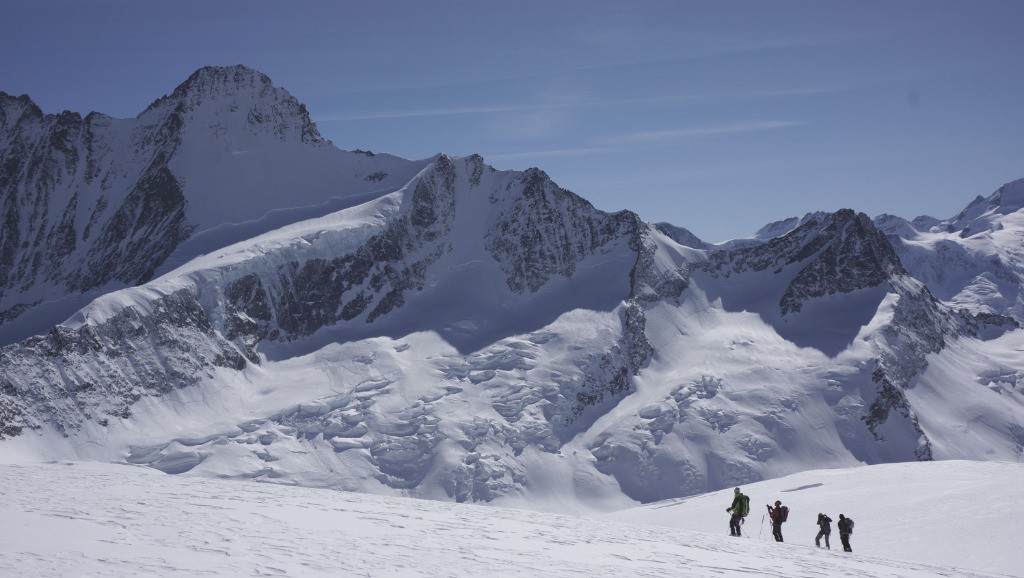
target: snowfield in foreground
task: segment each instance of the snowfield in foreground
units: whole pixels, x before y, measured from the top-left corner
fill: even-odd
[[[779,498],[794,509],[785,531],[791,542],[777,545],[767,529],[757,538],[758,511],[754,509],[746,525],[749,539],[725,536],[727,491],[633,508],[598,519],[269,484],[171,476],[149,468],[87,462],[1,464],[0,574],[29,576],[138,575],[175,576],[215,575],[448,576],[695,576],[726,575],[809,576],[969,576],[1014,575],[1024,569],[1024,557],[1011,526],[1024,515],[1024,502],[1013,497],[1024,478],[1024,465],[1004,463],[948,462],[883,465],[843,470],[815,471],[746,486],[753,507]],[[852,554],[842,553],[836,531],[833,551],[813,548],[813,519],[820,508],[837,518],[840,510],[857,520]]]
[[[1024,464],[1001,462],[942,461],[886,464],[844,469],[806,471],[782,478],[742,486],[742,491],[751,498],[751,511],[743,528],[752,539],[773,540],[766,505],[779,500],[790,508],[789,521],[782,526],[786,549],[782,556],[814,547],[817,514],[821,511],[833,519],[831,538],[832,552],[843,555],[836,523],[841,513],[856,521],[851,543],[854,553],[937,565],[1024,576],[1024,552],[1017,545],[1010,529],[1024,516],[1024,502],[1017,494],[1024,481]],[[666,501],[607,514],[609,520],[650,525],[661,525],[689,531],[727,534],[729,516],[723,511],[732,501],[732,489]]]

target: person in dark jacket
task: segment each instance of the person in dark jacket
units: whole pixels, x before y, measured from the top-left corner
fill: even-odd
[[[777,542],[783,542],[783,538],[781,528],[786,518],[781,501],[776,500],[774,509],[770,505],[766,505],[771,520],[773,535]]]
[[[817,547],[820,547],[820,540],[824,537],[826,548],[830,549],[829,537],[831,532],[831,525],[832,519],[823,513],[818,513],[817,524],[819,528],[819,531],[815,538],[815,543]]]
[[[852,549],[850,545],[849,538],[853,530],[852,520],[840,513],[837,525],[844,551],[848,552],[852,552]]]
[[[731,506],[725,510],[731,513],[730,524],[730,534],[733,536],[741,536],[741,526],[745,517],[749,511],[749,498],[740,492],[740,488],[736,487],[734,491],[734,499]]]

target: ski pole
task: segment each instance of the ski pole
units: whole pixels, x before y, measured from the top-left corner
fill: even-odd
[[[763,531],[763,524],[765,517],[765,515],[762,515],[762,520],[758,538],[759,540],[761,539],[761,535]]]

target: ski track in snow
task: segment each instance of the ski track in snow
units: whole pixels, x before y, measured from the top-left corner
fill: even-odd
[[[0,464],[0,482],[4,495],[0,512],[5,522],[0,533],[0,574],[43,576],[204,576],[481,576],[733,576],[738,575],[819,577],[841,575],[872,577],[991,576],[983,573],[763,541],[618,522],[490,507],[368,495],[270,484],[168,476],[152,469],[90,462],[53,462],[46,464]]]

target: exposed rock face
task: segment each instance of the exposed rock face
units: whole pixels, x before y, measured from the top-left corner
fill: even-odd
[[[633,390],[631,376],[637,375],[654,352],[644,332],[646,320],[643,308],[635,302],[628,302],[624,308],[622,334],[609,351],[588,360],[579,366],[582,373],[579,378],[561,382],[553,405],[544,409],[553,432],[564,441],[588,427]]]
[[[168,118],[154,136],[147,135],[143,140],[159,138],[162,134],[175,135],[181,127],[187,124],[205,108],[222,108],[235,112],[243,112],[246,116],[248,130],[254,134],[270,133],[279,140],[297,140],[304,143],[323,146],[327,144],[320,135],[305,106],[283,89],[275,87],[268,76],[245,66],[207,67],[199,69],[169,95],[155,100],[140,117],[154,116]],[[239,106],[246,106],[248,110],[240,110]]]
[[[105,426],[110,420],[130,417],[132,405],[145,396],[161,396],[179,388],[191,386],[221,368],[238,371],[246,365],[246,359],[215,330],[208,316],[190,292],[183,290],[153,301],[149,312],[127,306],[104,323],[73,328],[58,325],[48,334],[0,349],[0,431],[5,435],[16,435],[26,428],[53,427],[65,435],[72,435],[88,420]]]
[[[122,182],[127,175],[118,174],[109,157],[110,119],[94,114],[83,120],[78,114],[45,115],[26,97],[14,98],[0,93],[0,117],[3,126],[0,183],[0,199],[5,225],[0,236],[0,299],[7,293],[24,292],[43,282],[65,285],[71,292],[94,288],[114,279],[129,283],[145,281],[153,262],[159,262],[189,230],[182,222],[184,203],[179,186],[163,165],[175,146],[172,138],[157,143],[154,138],[148,165],[132,176],[135,183],[123,188]],[[111,207],[108,198],[117,195],[124,197],[118,206]],[[104,194],[116,180],[122,191]],[[90,194],[78,191],[84,188],[94,189]]]
[[[814,216],[790,232],[756,246],[712,253],[707,263],[701,268],[717,276],[721,276],[770,270],[777,274],[788,266],[799,266],[799,271],[788,286],[779,303],[781,315],[799,312],[807,300],[838,294],[847,294],[860,289],[875,287],[887,281],[893,276],[906,274],[890,243],[866,215],[845,208],[833,214]]]
[[[501,215],[487,234],[486,247],[508,276],[508,286],[513,292],[535,291],[554,275],[572,276],[578,263],[614,238],[624,234],[634,225],[627,213],[610,215],[596,211],[588,202],[578,196],[558,187],[541,170],[529,169],[511,186],[522,187],[522,193]],[[498,203],[499,197],[492,194],[492,203]]]
[[[426,270],[442,254],[452,249],[448,237],[454,216],[455,170],[450,158],[442,156],[415,182],[410,200],[399,217],[353,252],[328,259],[320,258],[282,263],[264,279],[255,272],[231,282],[226,288],[230,339],[242,337],[251,356],[254,344],[263,339],[287,340],[309,335],[322,327],[364,316],[368,323],[404,304],[408,292],[421,289]]]
[[[656,260],[657,252],[657,245],[652,236],[642,225],[638,217],[634,215],[637,225],[634,230],[638,232],[631,239],[631,248],[637,253],[637,261],[631,273],[631,286],[633,299],[640,303],[652,303],[668,299],[676,300],[688,286],[688,277],[689,271],[685,269],[659,267]],[[663,227],[659,225],[657,230],[661,231]]]
[[[484,166],[480,157],[467,157],[463,171],[458,171],[453,160],[443,155],[409,187],[412,191],[398,218],[354,252],[327,259],[318,258],[278,265],[274,276],[266,280],[250,275],[232,282],[226,289],[231,315],[231,335],[238,336],[243,328],[259,339],[292,339],[313,333],[321,327],[364,317],[367,324],[403,305],[411,292],[421,291],[427,270],[443,255],[454,250],[450,235],[456,218],[456,188],[473,189]],[[631,214],[608,215],[594,209],[588,202],[552,183],[542,172],[532,170],[512,177],[499,191],[490,192],[490,203],[499,207],[493,222],[487,225],[483,246],[507,276],[506,285],[515,293],[535,292],[554,277],[571,278],[578,263],[617,239],[638,237],[641,223]]]
[[[241,66],[233,69],[201,69],[168,96],[153,104],[132,127],[96,112],[84,118],[73,112],[45,116],[26,96],[16,98],[0,93],[0,142],[4,142],[0,156],[0,205],[5,223],[0,241],[0,294],[26,292],[44,283],[80,293],[115,281],[122,286],[146,282],[158,265],[194,230],[185,217],[186,200],[180,183],[168,166],[181,144],[181,134],[193,109],[223,90],[231,97],[232,83],[257,82],[269,84],[269,79]]]
[[[688,230],[668,223],[658,223],[653,226],[661,233],[667,236],[677,243],[684,246],[700,249],[709,249],[713,246],[705,242]]]
[[[859,289],[874,287],[888,280],[894,275],[905,273],[890,244],[863,213],[855,214],[847,209],[836,213],[820,234],[797,255],[796,260],[807,254],[817,255],[800,272],[787,289],[780,303],[782,314],[799,311],[804,301],[838,293],[850,293]]]

